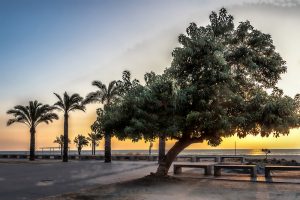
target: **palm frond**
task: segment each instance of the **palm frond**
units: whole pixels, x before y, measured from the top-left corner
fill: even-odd
[[[77,104],[73,104],[69,109],[69,111],[81,110],[81,111],[85,112],[86,108],[85,109],[85,105]]]
[[[54,107],[47,104],[44,105],[35,100],[36,101],[29,101],[29,105],[27,106],[18,105],[13,108],[15,109],[8,110],[7,113],[13,115],[14,119],[9,119],[7,123],[8,126],[12,124],[17,122],[19,123],[23,123],[30,127],[36,127],[39,123],[43,122],[47,123],[51,122],[55,119],[58,119],[58,117],[55,113],[51,112],[55,109]]]
[[[62,99],[58,94],[53,93],[58,97],[59,101],[54,104],[54,105],[56,108],[61,110],[67,113],[71,111],[80,110],[85,111],[85,104],[82,104],[83,99],[79,94],[75,93],[69,96],[67,92],[64,92],[63,97]]]
[[[58,120],[59,118],[57,114],[55,113],[47,113],[43,115],[36,121],[35,126],[35,128],[38,124],[43,123],[49,124],[49,122],[53,122],[53,120]]]
[[[102,94],[101,91],[95,91],[97,92],[93,92],[89,93],[83,101],[83,104],[87,104],[92,103],[101,102],[101,98]]]
[[[104,84],[100,81],[94,81],[93,80],[92,85],[97,87],[101,90],[106,90],[106,85]]]

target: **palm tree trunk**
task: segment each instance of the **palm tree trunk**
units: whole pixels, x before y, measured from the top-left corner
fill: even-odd
[[[35,159],[35,134],[36,130],[35,132],[35,127],[31,127],[30,130],[30,155],[29,159],[30,161],[34,161]]]
[[[106,163],[110,163],[111,161],[111,138],[110,133],[106,133],[105,136],[105,161]]]
[[[174,160],[180,152],[194,142],[188,139],[182,139],[178,141],[175,144],[168,152],[160,162],[156,172],[157,177],[158,176],[166,176],[168,173],[170,167]]]
[[[166,139],[164,135],[160,135],[159,140],[159,156],[158,163],[162,162],[165,156],[165,141]]]
[[[68,162],[68,113],[65,113],[64,116],[64,138],[63,153],[63,162]]]

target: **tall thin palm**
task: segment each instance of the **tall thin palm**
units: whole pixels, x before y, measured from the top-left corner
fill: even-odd
[[[100,81],[94,81],[93,80],[92,85],[97,87],[98,89],[97,91],[89,93],[86,97],[84,101],[84,104],[93,103],[101,103],[105,106],[103,107],[109,106],[112,102],[118,98],[120,93],[117,81],[111,81],[108,86],[108,87]],[[111,162],[111,134],[107,132],[105,134],[105,162]]]
[[[90,142],[91,140],[92,150],[92,155],[95,155],[96,147],[99,143],[99,139],[100,141],[102,137],[101,136],[101,135],[94,132],[92,132],[88,134],[88,138],[87,138]]]
[[[53,113],[54,107],[46,104],[39,103],[39,102],[35,100],[36,101],[30,101],[28,106],[17,105],[12,109],[8,110],[7,113],[13,115],[14,118],[8,120],[7,125],[8,126],[15,123],[22,123],[27,125],[30,129],[30,155],[29,160],[33,161],[35,158],[35,140],[36,128],[40,123],[44,123],[48,124],[54,120],[54,119],[58,119],[58,118],[57,114]]]
[[[83,98],[78,94],[76,94],[76,93],[69,96],[66,91],[63,95],[63,98],[59,95],[55,93],[54,93],[58,99],[58,100],[59,101],[54,104],[56,108],[64,112],[64,136],[63,155],[63,162],[68,162],[68,143],[69,139],[68,134],[68,124],[69,112],[79,110],[85,112],[85,105],[82,104],[82,102]]]

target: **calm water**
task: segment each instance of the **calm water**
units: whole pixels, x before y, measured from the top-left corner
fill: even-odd
[[[200,150],[185,150],[179,154],[182,155],[234,155],[236,150],[232,149],[208,149],[202,150],[204,149]],[[271,151],[272,152],[268,155],[300,155],[300,149],[270,149]],[[237,149],[236,152],[237,155],[264,155],[264,153],[260,150],[262,149]],[[144,154],[148,155],[148,150],[112,150],[112,154]],[[29,154],[29,152],[27,151],[0,151],[0,154]],[[59,155],[61,151],[42,151],[37,151],[37,154],[48,154]],[[82,153],[84,155],[91,155],[91,151],[89,150],[83,150]],[[105,151],[101,150],[97,150],[99,151],[96,151],[96,155],[103,155]],[[70,150],[70,155],[77,155],[77,151],[75,150]],[[156,150],[152,150],[152,155],[157,155],[158,151]]]

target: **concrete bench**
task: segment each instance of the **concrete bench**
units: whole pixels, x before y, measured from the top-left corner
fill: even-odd
[[[220,157],[218,156],[196,156],[196,162],[199,162],[203,159],[213,159],[215,163],[216,162],[220,162]]]
[[[271,176],[270,172],[273,171],[300,171],[300,166],[265,166],[265,177],[271,177]]]
[[[251,174],[251,177],[256,177],[257,175],[257,170],[256,165],[214,165],[214,176],[221,176],[221,169],[249,169]]]
[[[185,160],[183,161],[190,160],[192,162],[196,162],[196,156],[190,155],[179,155],[181,156],[177,156],[175,160],[176,161]]]
[[[178,174],[182,173],[182,169],[183,167],[186,168],[203,168],[205,172],[205,175],[211,175],[212,173],[212,166],[214,165],[207,165],[191,164],[175,164],[173,165],[174,169],[174,174]]]
[[[224,162],[226,158],[229,159],[227,158],[232,159],[239,159],[241,162],[242,163],[246,162],[245,161],[245,157],[243,156],[220,156],[220,162]]]

